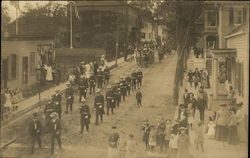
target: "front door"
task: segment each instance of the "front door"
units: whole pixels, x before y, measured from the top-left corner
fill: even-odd
[[[28,57],[23,57],[22,60],[22,83],[27,84],[28,82]]]
[[[2,59],[1,68],[1,86],[2,88],[6,88],[7,87],[8,75],[8,58],[4,59]]]

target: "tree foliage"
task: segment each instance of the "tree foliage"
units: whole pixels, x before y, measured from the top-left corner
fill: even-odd
[[[1,23],[1,33],[2,37],[3,35],[6,30],[7,25],[9,24],[11,19],[10,18],[8,14],[8,8],[6,6],[2,6],[1,9],[1,20],[2,18]]]

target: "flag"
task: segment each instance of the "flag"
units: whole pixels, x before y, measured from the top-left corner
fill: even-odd
[[[19,1],[10,1],[10,5],[14,6],[17,10],[20,10],[19,3]]]

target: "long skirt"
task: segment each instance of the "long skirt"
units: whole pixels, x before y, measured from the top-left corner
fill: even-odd
[[[246,121],[244,120],[240,122],[238,126],[237,124],[237,130],[240,142],[241,141],[242,142],[246,142],[247,138],[247,130],[245,126]]]
[[[234,126],[230,126],[228,129],[227,141],[229,145],[230,144],[235,145],[239,143],[239,140],[237,130],[237,126],[236,125]]]
[[[227,137],[227,133],[228,131],[226,127],[227,126],[216,125],[215,138],[217,140],[222,141],[226,141]]]
[[[109,147],[108,150],[108,158],[118,158],[118,152],[117,148],[113,148]]]

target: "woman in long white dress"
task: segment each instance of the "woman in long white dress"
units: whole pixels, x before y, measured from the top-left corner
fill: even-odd
[[[8,111],[12,108],[13,108],[13,105],[11,101],[11,95],[8,89],[6,90],[5,91],[5,95],[4,93],[6,101],[4,105],[5,108],[9,110]]]
[[[44,68],[46,71],[46,80],[48,81],[52,81],[53,80],[52,71],[52,67],[49,65],[45,65]]]
[[[238,126],[237,124],[237,131],[239,139],[241,142],[245,142],[247,139],[247,130],[245,124],[247,124],[245,118],[245,114],[242,108],[243,104],[244,103],[241,103],[237,104],[238,108],[236,114]]]

